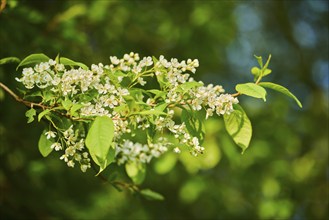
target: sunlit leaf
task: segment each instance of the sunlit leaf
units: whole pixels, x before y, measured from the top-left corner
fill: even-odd
[[[301,103],[295,95],[291,93],[288,89],[280,85],[270,82],[262,82],[258,84],[263,87],[269,88],[282,93],[295,100],[299,107],[302,108],[302,104]]]
[[[236,85],[236,91],[240,92],[242,94],[253,97],[258,98],[262,98],[265,102],[266,100],[266,90],[262,87],[253,83],[247,83],[243,84],[240,84]]]
[[[70,110],[70,114],[73,115],[77,112],[76,111],[84,107],[84,105],[80,104],[75,104],[77,103],[73,104]]]
[[[166,95],[166,92],[160,90],[154,89],[150,89],[152,90],[147,90],[147,92],[150,92],[154,94],[154,96],[155,94],[154,99],[156,99],[160,97],[164,99]]]
[[[49,109],[47,109],[45,110],[40,113],[39,112],[38,118],[39,123],[40,121],[43,117],[51,112],[51,110]]]
[[[254,56],[257,60],[259,64],[260,67],[263,68],[263,61],[261,56],[258,56],[254,55]]]
[[[92,158],[96,164],[103,168],[106,164],[106,160],[112,143],[112,141],[114,134],[114,125],[112,119],[106,116],[98,116],[92,124],[87,135],[85,142],[88,149]]]
[[[189,82],[184,83],[177,87],[183,90],[184,91],[188,91],[190,89],[198,87],[203,86],[203,83],[198,82],[195,81]]]
[[[19,64],[16,69],[16,70],[20,67],[43,62],[47,62],[51,59],[49,57],[41,53],[37,54],[32,54],[23,59]]]
[[[158,104],[154,109],[155,109],[155,110],[163,112],[165,110],[168,105],[168,103],[164,103],[166,102]]]
[[[0,65],[6,64],[9,63],[19,63],[20,61],[20,59],[16,57],[5,57],[7,58],[0,59]]]
[[[234,105],[234,111],[230,114],[225,114],[224,117],[225,127],[227,131],[233,139],[236,144],[242,148],[242,153],[248,148],[252,135],[252,128],[251,123],[248,117],[240,105]]]
[[[205,133],[205,128],[204,123],[205,115],[204,111],[189,111],[185,109],[182,110],[181,118],[181,122],[183,122],[186,126],[186,128],[191,135],[198,138],[201,143],[203,142]]]
[[[115,149],[111,147],[110,148],[107,155],[106,159],[103,161],[98,161],[100,162],[99,167],[100,165],[100,169],[99,171],[96,175],[96,176],[100,174],[106,167],[115,161]]]
[[[66,99],[61,102],[61,103],[65,110],[69,110],[73,104],[73,102],[69,99],[66,98]]]
[[[260,75],[261,71],[258,67],[253,67],[251,70],[251,72],[254,76],[255,74],[255,77],[258,77]]]
[[[51,146],[54,142],[50,139],[47,139],[46,135],[45,134],[46,130],[44,130],[41,135],[38,142],[38,146],[39,150],[43,157],[47,157],[53,150],[51,147]]]
[[[272,71],[271,69],[265,69],[263,72],[263,76],[269,75]]]
[[[59,61],[60,61],[61,64],[71,66],[78,66],[85,70],[88,70],[88,67],[84,64],[80,62],[76,62],[70,59],[64,57],[60,57]]]
[[[34,121],[34,117],[36,114],[36,110],[32,108],[30,109],[27,111],[26,111],[25,115],[28,119],[27,123],[30,123]]]

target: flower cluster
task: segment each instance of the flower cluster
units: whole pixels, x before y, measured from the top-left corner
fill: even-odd
[[[65,148],[65,152],[60,158],[60,159],[65,161],[69,167],[74,167],[76,162],[80,163],[80,168],[82,172],[86,172],[87,169],[91,167],[90,160],[88,152],[85,151],[84,141],[83,137],[79,139],[79,132],[78,130],[74,131],[73,129],[73,125],[63,132],[61,132],[61,136],[60,136],[58,141],[53,143],[50,147],[56,151],[64,150],[63,149],[63,145]],[[53,131],[49,131],[44,134],[46,135],[47,139],[56,138],[56,134],[58,133]]]
[[[120,166],[120,164],[124,164],[128,162],[135,162],[137,161],[143,163],[149,163],[153,157],[157,158],[168,150],[168,146],[169,144],[165,138],[159,138],[156,143],[144,144],[138,143],[134,143],[131,141],[127,140],[123,140],[123,143],[121,144],[116,143],[115,147],[116,151],[117,162]]]
[[[178,154],[181,150],[179,146],[187,146],[192,155],[196,156],[205,150],[200,144],[199,138],[191,130],[183,119],[180,123],[175,119],[174,108],[180,108],[187,112],[206,111],[205,120],[215,113],[219,115],[230,114],[233,110],[233,105],[238,103],[238,99],[229,94],[225,94],[222,86],[215,86],[211,84],[206,86],[201,82],[196,82],[191,76],[199,65],[199,61],[190,59],[180,62],[175,58],[168,60],[161,56],[157,59],[153,57],[145,57],[141,59],[137,53],[130,52],[120,59],[115,56],[111,56],[109,65],[97,64],[92,64],[90,69],[80,67],[67,69],[67,65],[62,64],[58,59],[40,63],[33,67],[23,68],[22,78],[15,78],[29,90],[36,87],[43,91],[48,91],[47,96],[52,95],[52,99],[43,98],[42,103],[50,108],[55,107],[54,111],[66,116],[75,124],[89,123],[97,116],[107,116],[113,119],[114,127],[114,136],[113,140],[116,152],[116,160],[119,165],[132,161],[138,161],[142,163],[147,163],[167,151],[170,147],[168,140],[163,137],[153,143],[145,144],[135,143],[131,140],[127,140],[127,136],[133,138],[136,129],[149,133],[150,128],[163,135],[169,133],[174,136],[177,141],[172,148]],[[45,135],[49,138],[55,138],[58,133],[61,139],[50,146],[56,151],[64,150],[66,152],[59,158],[66,162],[69,167],[73,167],[77,161],[83,171],[90,167],[90,159],[84,147],[84,139],[78,130],[74,131],[72,126],[63,132],[48,131]],[[159,86],[159,90],[144,90],[140,88],[148,83],[148,77],[155,77]],[[63,101],[70,100],[71,105],[65,107]],[[86,126],[78,126],[84,129],[84,133],[88,132]],[[63,104],[64,108],[60,108]]]

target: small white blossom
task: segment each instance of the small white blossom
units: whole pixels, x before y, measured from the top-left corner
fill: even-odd
[[[75,163],[73,160],[69,160],[67,163],[68,167],[74,167]]]
[[[176,147],[173,149],[174,152],[178,154],[182,152],[181,151],[180,148]]]
[[[56,142],[57,143],[53,143],[51,146],[51,149],[54,149],[56,151],[62,150],[62,147],[60,143]]]
[[[52,131],[47,131],[49,132],[45,132],[45,134],[47,139],[54,138],[56,137],[56,132]]]

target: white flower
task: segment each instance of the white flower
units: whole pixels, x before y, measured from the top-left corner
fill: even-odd
[[[141,77],[140,76],[137,80],[140,85],[144,86],[146,84],[146,80],[145,82],[144,79]]]
[[[80,153],[76,153],[73,158],[75,159],[73,160],[79,161],[77,162],[81,161],[82,157]]]
[[[80,167],[80,168],[82,172],[86,172],[87,169],[90,168],[90,164],[89,166],[85,164],[82,164]]]
[[[70,167],[74,167],[75,164],[73,160],[69,160],[67,163],[68,166]]]
[[[41,63],[36,65],[34,69],[35,69],[36,72],[42,72],[48,70],[50,68],[49,63],[45,62],[43,62]]]
[[[60,143],[56,142],[57,143],[53,143],[51,146],[51,148],[55,150],[56,151],[62,150],[62,147]]]
[[[28,75],[32,75],[34,72],[33,68],[29,67],[31,68],[24,68],[22,72],[24,76]]]
[[[52,131],[47,131],[49,132],[45,132],[45,134],[47,138],[48,139],[57,137],[56,136],[56,132]]]
[[[154,63],[153,62],[151,57],[144,57],[140,62],[141,65],[144,66],[150,66]]]
[[[68,155],[64,154],[60,157],[60,160],[65,160],[63,161],[68,162]]]
[[[48,62],[50,66],[54,66],[56,63],[56,61],[51,59],[48,61]]]
[[[193,137],[192,139],[192,143],[195,147],[199,146],[199,141],[197,137]]]
[[[89,154],[88,152],[83,152],[82,154],[83,158],[88,158]]]
[[[181,151],[180,148],[176,147],[173,149],[174,152],[178,154],[182,152]]]
[[[112,64],[117,65],[121,62],[120,61],[116,56],[110,56],[110,60]]]
[[[123,144],[116,144],[116,152],[115,154],[117,159],[117,163],[120,165],[130,161],[138,161],[142,163],[149,163],[152,159],[154,157],[158,157],[167,151],[167,140],[163,138],[159,138],[158,141],[159,143],[154,144],[150,143],[149,145],[138,143],[132,143],[134,142],[128,140],[124,140]],[[160,143],[160,142],[164,142],[165,143]]]
[[[55,66],[55,70],[60,71],[64,71],[65,70],[65,66],[62,64],[56,64]]]
[[[73,156],[76,152],[76,150],[73,146],[69,146],[67,149],[66,147],[65,154],[69,156]]]
[[[70,137],[72,135],[73,135],[74,132],[72,128],[73,128],[73,125],[71,125],[67,130],[63,132],[63,134],[66,139]]]
[[[214,110],[210,108],[209,107],[206,111],[206,118],[207,120],[210,115],[210,118],[213,114],[213,112]]]

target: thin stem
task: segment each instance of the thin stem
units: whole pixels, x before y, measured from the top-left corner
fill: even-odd
[[[257,85],[258,85],[262,78],[262,74],[263,76],[262,72],[259,77],[255,83]]]
[[[35,106],[39,107],[43,109],[50,109],[50,107],[43,105],[39,103],[35,103],[33,102],[27,101],[21,98],[17,95],[10,89],[7,86],[0,82],[0,87],[5,91],[17,101],[24,104],[25,105],[31,108]]]
[[[232,97],[236,97],[242,94],[239,92],[236,93],[231,95]]]

